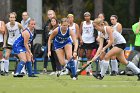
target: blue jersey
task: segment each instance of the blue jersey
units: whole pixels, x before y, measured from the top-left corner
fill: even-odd
[[[61,48],[62,48],[67,44],[72,44],[72,42],[70,38],[70,29],[68,28],[65,34],[62,33],[61,28],[62,27],[58,27],[58,34],[55,36],[54,41],[53,40],[55,50]]]
[[[13,45],[13,49],[14,53],[19,54],[21,52],[26,52],[26,49],[24,45],[24,39],[22,35],[22,33],[15,41]],[[28,28],[24,29],[28,31],[30,35],[28,43],[30,43],[33,39],[33,35]]]

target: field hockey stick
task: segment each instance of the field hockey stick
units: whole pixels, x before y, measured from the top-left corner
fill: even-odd
[[[91,65],[93,61],[89,61],[89,63],[85,66],[78,72],[77,71],[77,75],[78,75],[83,71],[90,65]],[[98,60],[101,54],[99,54],[96,58],[96,60],[94,62]]]
[[[67,67],[67,65],[65,65],[62,70],[58,73],[57,72],[57,77],[59,77],[60,76],[62,72],[64,72]],[[74,57],[72,57],[68,62],[72,61]]]

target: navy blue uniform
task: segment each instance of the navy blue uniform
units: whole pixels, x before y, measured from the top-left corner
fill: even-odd
[[[13,50],[15,54],[19,54],[21,52],[26,52],[26,49],[24,45],[24,39],[22,35],[22,33],[15,41],[13,45]],[[29,33],[30,34],[29,43],[32,41],[33,37],[33,35],[27,27],[24,31],[27,30]]]
[[[55,37],[53,42],[54,44],[54,49],[56,50],[60,48],[65,48],[63,47],[67,44],[72,44],[72,42],[70,38],[70,34],[68,33],[70,33],[70,29],[68,28],[65,34],[62,34],[61,29],[61,27],[58,27],[58,33]]]

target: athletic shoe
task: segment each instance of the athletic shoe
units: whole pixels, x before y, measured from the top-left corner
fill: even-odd
[[[101,80],[105,77],[100,75],[102,74],[99,74],[98,79]]]
[[[101,80],[105,77],[100,75],[102,74],[93,74],[93,76],[97,79]]]
[[[134,76],[135,74],[131,71],[127,71],[126,74],[128,76]]]
[[[23,77],[23,75],[21,74],[17,74],[17,73],[12,76],[14,77]]]
[[[24,77],[26,74],[27,73],[21,72],[21,73]]]
[[[91,72],[87,72],[87,76],[92,76],[92,73]]]
[[[138,79],[136,80],[140,81],[140,73],[136,76],[138,76]]]
[[[111,76],[116,76],[117,74],[117,72],[116,71],[112,71],[110,75]]]
[[[78,80],[78,78],[77,77],[73,77],[72,80]]]
[[[98,74],[94,73],[93,75],[97,80],[98,78]]]
[[[45,69],[43,69],[42,73],[39,74],[47,74],[47,70]]]
[[[5,76],[5,72],[3,71],[0,72],[2,76]]]

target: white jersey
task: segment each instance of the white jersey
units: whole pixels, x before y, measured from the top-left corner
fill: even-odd
[[[20,35],[21,34],[20,31],[18,24],[18,22],[15,22],[15,25],[12,27],[11,28],[10,23],[9,21],[6,25],[6,27],[8,31],[8,39],[7,43],[11,45],[13,45],[14,42]]]
[[[112,27],[115,31],[119,31],[117,29],[117,27],[119,23],[114,24],[116,25],[112,25]],[[122,33],[122,32],[123,31],[119,32]]]
[[[82,31],[82,39],[84,43],[91,43],[95,42],[94,32],[94,28],[92,22],[94,21],[90,21],[90,24],[87,25],[86,21],[83,22]]]
[[[72,30],[75,34],[76,36],[76,23],[73,23],[73,25],[68,27],[71,29],[72,29]],[[70,37],[70,38],[73,43],[72,37],[71,39],[71,35]]]
[[[126,41],[122,35],[117,31],[114,30],[112,34],[113,34],[114,41],[112,45],[114,46],[115,45],[119,44],[126,43]],[[110,38],[109,37],[108,34],[106,30],[106,25],[104,28],[105,32],[105,36],[102,32],[100,35],[102,37],[106,39]]]
[[[0,33],[0,42],[3,42],[3,35],[4,34]],[[0,29],[2,25],[2,21],[0,21]]]

